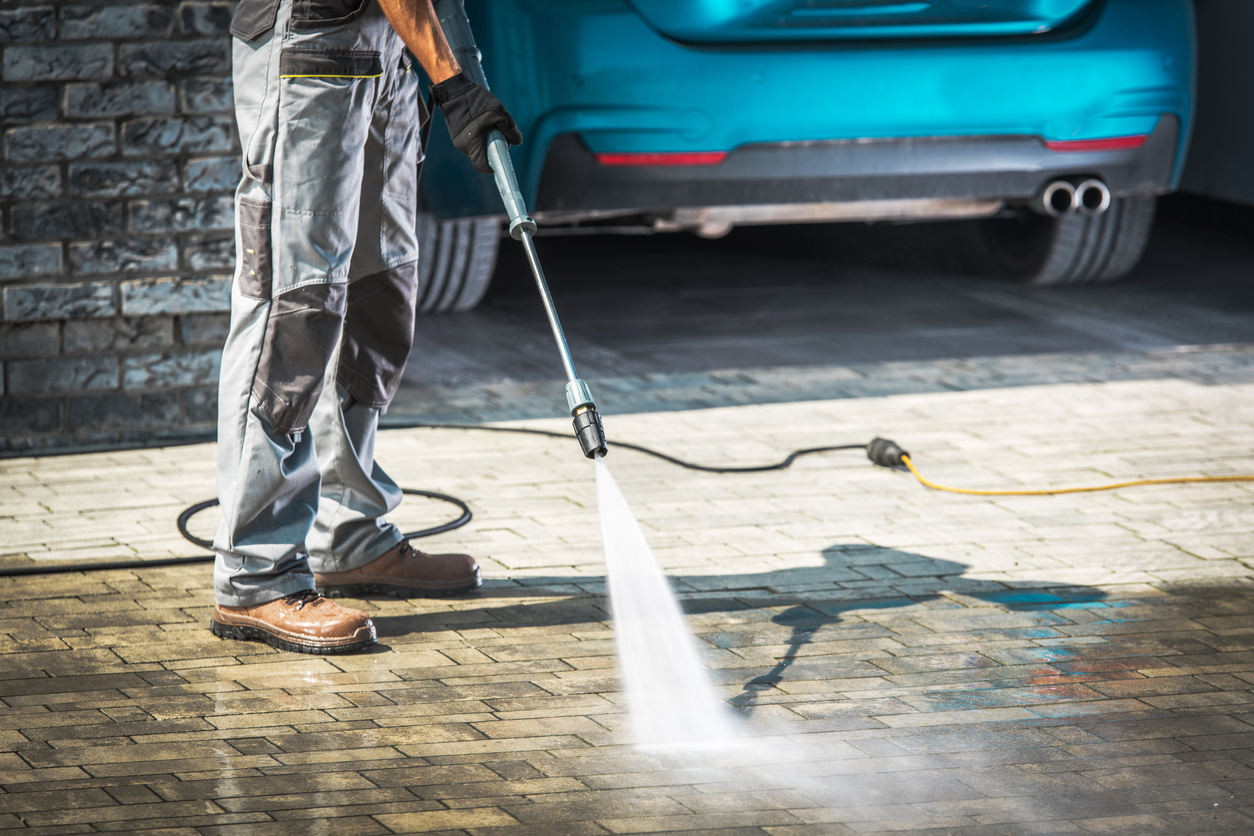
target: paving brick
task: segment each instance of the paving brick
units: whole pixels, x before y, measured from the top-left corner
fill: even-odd
[[[122,123],[120,142],[123,155],[149,157],[156,155],[187,154],[198,154],[230,151],[233,147],[233,122],[229,116],[192,116],[188,117],[158,117],[134,120]]]
[[[152,279],[132,280],[121,283],[121,313],[128,315],[178,314],[193,313],[216,313],[229,311],[230,284],[226,278],[207,278],[203,279]]]
[[[184,351],[176,352],[148,353],[128,356],[123,360],[122,385],[124,389],[165,388],[200,386],[216,382],[221,361],[221,351]]]
[[[4,43],[45,41],[54,37],[56,33],[56,12],[49,6],[31,6],[31,7],[0,10],[0,42]]]
[[[14,208],[11,213],[13,232],[15,237],[28,240],[87,239],[102,237],[119,236],[123,234],[123,205],[119,202],[83,202],[70,204],[29,204]]]
[[[82,357],[8,361],[5,365],[8,391],[15,394],[66,391],[73,392],[103,389],[116,389],[118,385],[118,359],[111,356],[87,356]]]
[[[228,196],[199,198],[183,198],[172,200],[144,200],[131,202],[131,230],[137,233],[193,232],[212,230],[232,229],[234,221],[234,199]]]
[[[119,47],[118,67],[121,75],[132,76],[165,76],[172,73],[230,74],[230,39],[200,39],[190,41],[173,41],[124,44]]]
[[[62,425],[62,401],[58,398],[8,398],[0,399],[0,432],[7,434],[41,433],[59,430]]]
[[[117,81],[104,84],[67,84],[65,90],[66,116],[83,119],[117,116],[168,114],[175,112],[175,88],[171,83],[163,81]]]
[[[0,247],[0,278],[9,279],[44,276],[59,274],[62,270],[62,247],[58,244],[42,244]],[[7,318],[14,319],[19,316],[11,314]],[[20,304],[36,304],[32,301]]]
[[[60,168],[55,165],[36,165],[34,166],[5,166],[0,169],[0,197],[11,199],[37,199],[58,197],[62,191],[62,182]]]
[[[173,10],[167,6],[152,4],[81,6],[66,6],[61,9],[61,35],[66,40],[87,39],[125,39],[158,37],[170,34],[173,29]]]
[[[115,131],[112,123],[83,123],[69,125],[14,127],[5,132],[5,147],[6,159],[13,162],[36,162],[54,160],[107,157],[115,153]]]
[[[117,312],[113,286],[109,284],[88,282],[71,284],[26,285],[6,287],[3,292],[5,319],[9,321],[22,321],[59,319],[67,315],[86,318],[112,315]]]
[[[110,78],[113,72],[113,47],[109,44],[56,44],[44,46],[9,46],[4,49],[3,60],[3,77],[5,81],[44,81],[101,80]]]
[[[178,265],[178,248],[173,239],[165,238],[145,239],[141,237],[116,241],[107,241],[76,243],[70,246],[70,270],[77,275],[82,275],[124,272],[158,272],[175,270]]]
[[[44,122],[54,120],[58,114],[58,104],[57,87],[53,84],[20,84],[6,83],[0,90],[0,118],[7,122]]]
[[[59,323],[49,322],[22,325],[12,324],[0,325],[0,358],[52,356],[59,353],[61,329]]]
[[[1104,739],[1112,741],[1172,737],[1186,742],[1189,737],[1195,735],[1213,735],[1219,733],[1245,733],[1251,731],[1254,727],[1235,718],[1226,717],[1202,719],[1198,718],[1168,717],[1161,717],[1151,719],[1128,721],[1095,726],[1091,730]]]
[[[408,832],[417,833],[500,826],[516,824],[517,820],[501,809],[489,807],[458,810],[449,810],[383,815],[374,818],[393,832]]]
[[[173,344],[173,319],[167,316],[151,316],[147,317],[119,317],[100,320],[82,320],[66,322],[64,326],[64,349],[66,353],[93,352],[121,349],[148,348]]]

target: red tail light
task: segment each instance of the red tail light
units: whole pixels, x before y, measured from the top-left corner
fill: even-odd
[[[1141,147],[1148,140],[1148,135],[1135,135],[1131,136],[1082,140],[1044,141],[1046,148],[1056,152],[1091,152],[1128,150]]]
[[[601,153],[594,156],[601,165],[612,166],[701,166],[718,165],[726,159],[729,153],[721,151],[713,152],[665,152],[661,153],[645,152]]]

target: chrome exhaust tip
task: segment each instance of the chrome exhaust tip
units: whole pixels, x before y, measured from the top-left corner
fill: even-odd
[[[1048,184],[1034,202],[1033,208],[1042,214],[1056,218],[1077,211],[1077,189],[1070,182],[1063,180],[1057,180]]]
[[[1084,215],[1093,216],[1102,214],[1108,209],[1111,203],[1111,194],[1109,189],[1102,181],[1095,179],[1090,179],[1082,182],[1075,188],[1075,202],[1076,210]]]

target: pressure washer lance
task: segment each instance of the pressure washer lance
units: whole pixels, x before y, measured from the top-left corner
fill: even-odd
[[[573,419],[574,431],[586,458],[607,454],[607,445],[602,423],[588,385],[577,376],[571,354],[533,242],[532,234],[536,231],[536,224],[528,214],[519,188],[509,152],[509,145],[499,131],[491,130],[488,136],[488,159],[509,220],[509,235],[522,244],[544,306],[568,380],[565,390],[567,404]],[[434,5],[435,12],[454,55],[463,71],[475,82],[486,89],[490,89],[481,64],[482,56],[475,43],[462,0],[437,0]]]

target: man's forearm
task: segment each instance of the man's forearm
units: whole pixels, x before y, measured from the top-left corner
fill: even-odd
[[[440,27],[432,6],[432,0],[379,0],[382,9],[394,29],[411,52],[417,59],[433,83],[440,83],[459,73],[461,69],[452,53]]]

